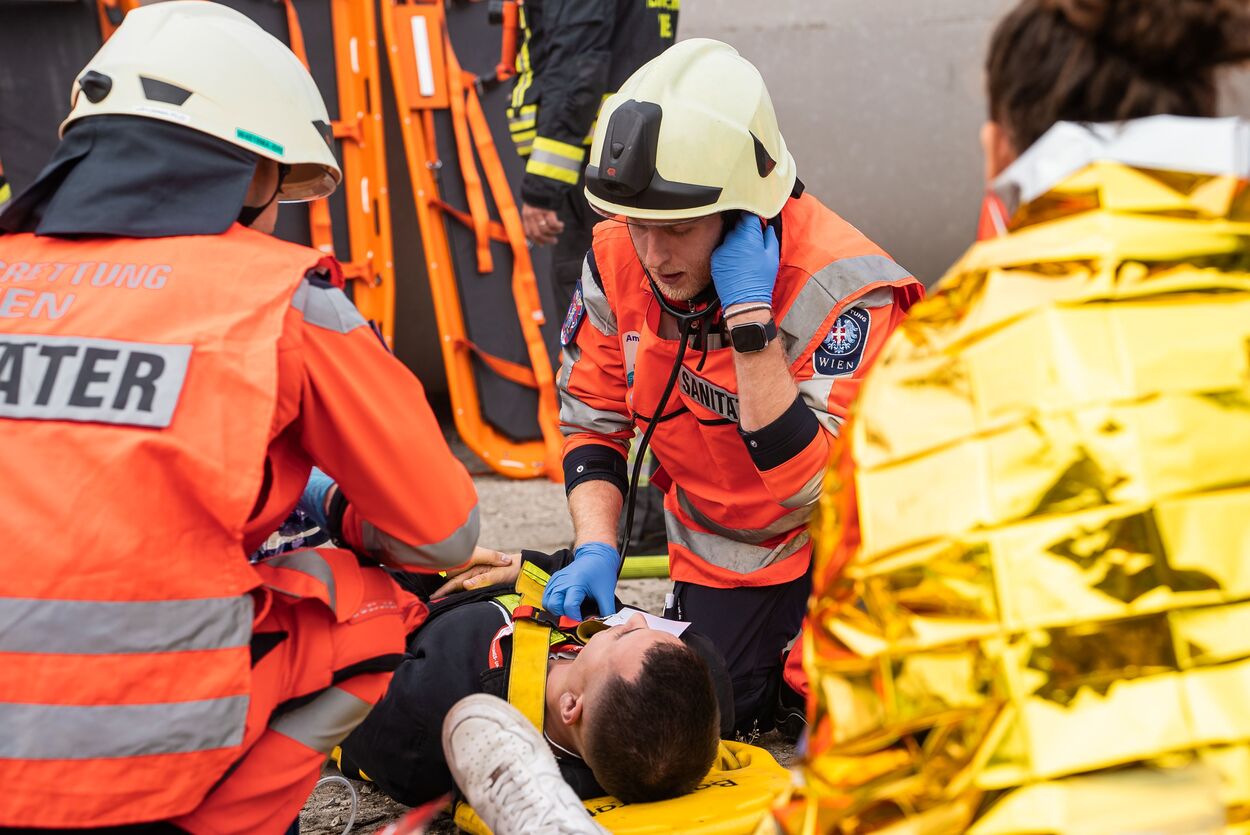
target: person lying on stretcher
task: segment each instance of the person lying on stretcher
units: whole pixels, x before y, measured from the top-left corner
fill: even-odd
[[[549,619],[540,611],[534,616],[554,626],[551,636],[535,646],[542,655],[528,670],[546,670],[543,730],[565,779],[583,800],[610,794],[628,803],[664,800],[693,791],[711,767],[722,731],[733,726],[731,689],[724,662],[708,640],[686,629],[680,637],[671,633],[685,626],[635,612],[615,616],[604,623]],[[510,676],[524,677],[527,664],[514,653],[514,618],[526,615],[514,590],[524,562],[527,576],[540,582],[573,560],[571,552],[506,554],[479,548],[471,565],[454,577],[399,577],[402,586],[430,601],[430,617],[409,636],[406,654],[382,700],[341,746],[340,766],[347,777],[371,780],[395,801],[416,806],[453,790],[453,782],[439,737],[445,715],[461,699],[476,692],[508,697]]]

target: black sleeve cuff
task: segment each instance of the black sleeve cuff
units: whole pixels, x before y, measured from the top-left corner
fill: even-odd
[[[815,415],[800,396],[796,396],[795,400],[787,410],[773,422],[753,432],[739,432],[757,469],[762,472],[773,469],[789,461],[801,453],[815,438],[820,430],[820,424]]]
[[[596,444],[591,444],[575,448],[565,455],[563,462],[566,495],[581,483],[598,480],[608,481],[618,488],[624,497],[628,488],[627,466],[624,456],[614,448]]]
[[[345,513],[349,503],[336,483],[333,495],[330,499],[326,513],[327,523],[327,533],[334,542],[343,542],[342,526]]]
[[[574,186],[568,186],[555,180],[535,174],[525,173],[522,179],[521,190],[522,202],[536,208],[553,211],[558,211],[561,207],[567,193]]]

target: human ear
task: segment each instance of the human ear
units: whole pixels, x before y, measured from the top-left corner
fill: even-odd
[[[558,703],[560,721],[566,725],[573,725],[581,719],[583,710],[582,696],[566,691],[560,695]]]

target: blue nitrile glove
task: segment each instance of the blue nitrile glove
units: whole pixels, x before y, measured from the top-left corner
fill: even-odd
[[[758,216],[743,212],[724,240],[713,252],[711,258],[712,277],[723,308],[745,303],[770,303],[779,268],[780,251],[775,231],[771,226],[764,227]]]
[[[587,596],[592,597],[598,605],[600,616],[607,616],[615,613],[615,600],[614,595],[621,559],[615,547],[601,542],[590,542],[580,546],[575,550],[573,562],[555,573],[550,579],[544,592],[542,604],[544,609],[558,616],[566,616],[582,621],[581,607]]]
[[[311,472],[307,483],[297,505],[300,510],[324,530],[328,530],[328,524],[325,507],[326,496],[336,482],[319,468],[314,467]]]

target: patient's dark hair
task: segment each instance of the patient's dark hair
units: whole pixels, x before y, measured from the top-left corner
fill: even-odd
[[[1160,115],[1211,117],[1218,112],[1217,69],[1250,58],[1250,14],[1246,0],[1024,0],[998,24],[992,39],[986,68],[991,118],[1003,127],[1017,152],[1023,152],[1059,121],[1110,122]]]
[[[583,755],[601,786],[616,798],[629,803],[650,802],[673,798],[693,791],[712,766],[719,743],[719,720],[717,703],[709,670],[701,658],[684,644],[662,643],[650,648],[643,657],[643,667],[634,682],[618,676],[605,685],[587,721]]]

